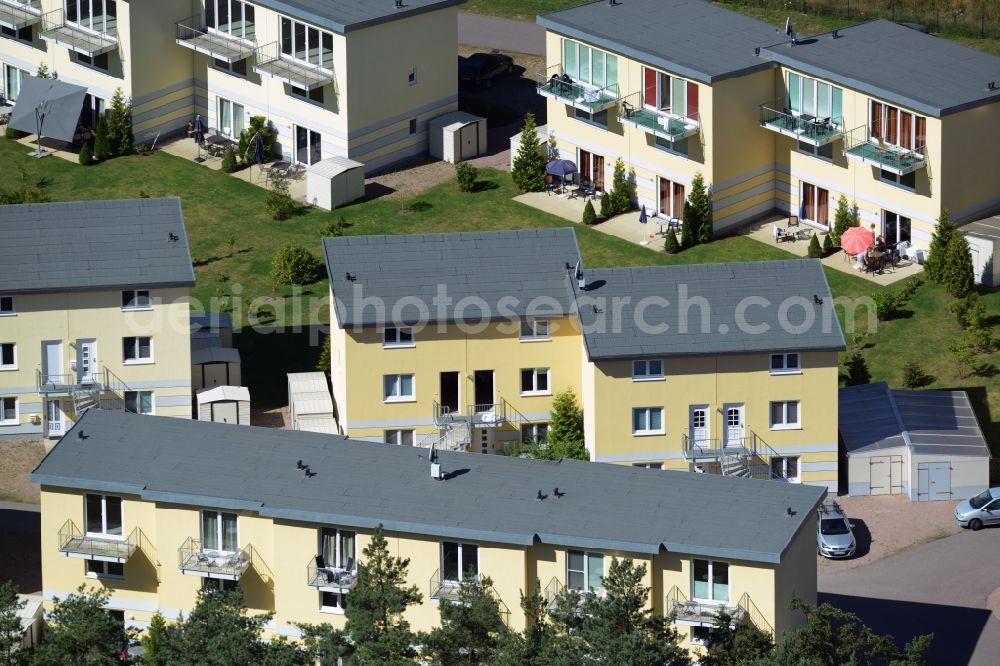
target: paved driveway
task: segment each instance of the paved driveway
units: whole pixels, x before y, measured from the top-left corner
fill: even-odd
[[[967,531],[919,546],[868,565],[833,574],[821,575],[819,579],[820,600],[857,613],[864,622],[880,633],[890,633],[903,643],[916,635],[933,632],[935,637],[929,663],[950,666],[965,664],[993,666],[1000,662],[1000,622],[989,606],[1000,612],[1000,565],[996,562],[1000,548],[1000,529],[992,528],[975,533]]]

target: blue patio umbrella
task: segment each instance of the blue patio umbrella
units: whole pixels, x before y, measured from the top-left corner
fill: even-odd
[[[561,159],[554,159],[547,163],[546,168],[547,173],[564,178],[577,172],[577,167],[571,160]]]
[[[646,224],[648,221],[647,213],[644,204],[643,204],[641,208],[639,219],[640,224]]]

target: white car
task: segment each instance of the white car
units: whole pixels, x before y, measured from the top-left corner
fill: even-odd
[[[839,504],[834,500],[826,500],[819,509],[817,528],[817,546],[819,554],[827,558],[836,559],[848,558],[856,554],[856,540],[853,534],[853,524],[849,522]]]

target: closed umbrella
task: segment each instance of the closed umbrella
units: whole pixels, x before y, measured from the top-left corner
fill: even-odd
[[[204,132],[200,114],[196,114],[194,124],[194,132],[193,137],[195,142],[198,147],[198,155],[194,161],[201,162],[205,160],[201,156],[201,146],[204,140]]]
[[[842,235],[840,241],[840,246],[847,254],[856,255],[864,251],[874,243],[874,236],[871,231],[860,227],[849,227]]]
[[[641,208],[639,219],[640,224],[647,224],[648,220],[647,214],[644,203]]]
[[[255,160],[258,166],[262,165],[264,161],[264,144],[261,136],[258,132],[254,137],[255,149]]]

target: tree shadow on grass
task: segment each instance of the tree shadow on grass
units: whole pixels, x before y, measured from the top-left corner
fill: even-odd
[[[499,189],[500,185],[494,181],[476,180],[473,186],[472,192],[479,192]]]

